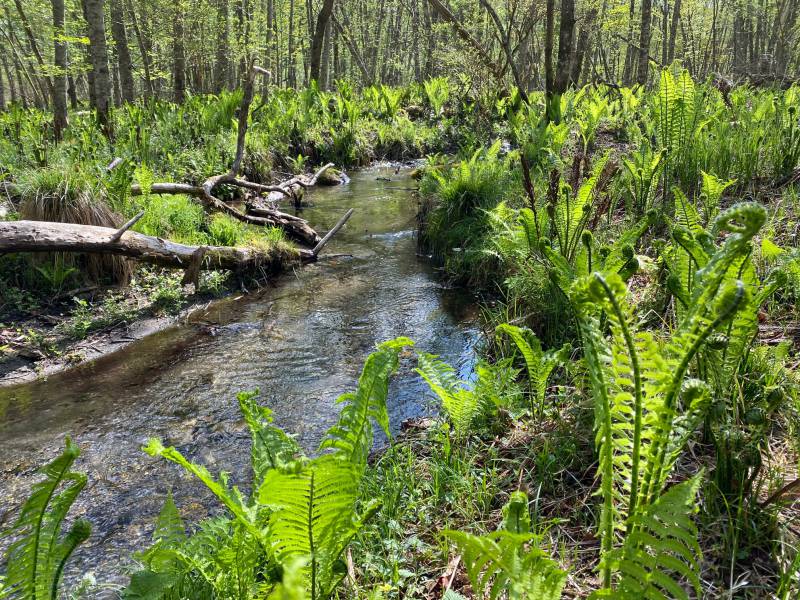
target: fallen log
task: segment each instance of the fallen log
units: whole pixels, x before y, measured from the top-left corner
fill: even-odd
[[[0,222],[0,253],[23,252],[68,252],[114,254],[165,267],[199,270],[225,270],[245,271],[274,263],[278,257],[257,249],[243,247],[193,246],[182,244],[132,231],[125,231],[117,241],[112,239],[118,230],[112,228],[64,223],[25,220],[19,221]],[[299,249],[297,258],[303,262],[313,262],[317,257],[311,250]]]

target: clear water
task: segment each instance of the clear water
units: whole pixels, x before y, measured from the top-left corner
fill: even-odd
[[[241,390],[261,389],[261,402],[273,409],[276,423],[294,435],[311,452],[337,416],[336,397],[353,388],[365,357],[379,342],[402,334],[413,338],[420,349],[440,355],[466,373],[470,371],[478,332],[474,312],[463,291],[445,289],[425,258],[417,257],[414,234],[417,205],[408,173],[395,174],[393,167],[358,171],[347,186],[315,189],[307,198],[313,204],[303,214],[319,231],[327,231],[349,207],[356,210],[350,221],[326,248],[324,253],[353,255],[327,259],[279,277],[269,289],[216,302],[184,323],[134,343],[120,351],[39,382],[0,390],[0,530],[25,497],[36,478],[36,468],[56,455],[68,434],[83,448],[79,466],[89,474],[89,483],[73,512],[93,522],[93,536],[76,554],[69,578],[92,570],[100,581],[124,582],[131,551],[146,547],[157,514],[170,490],[187,523],[216,513],[220,508],[205,490],[175,466],[147,456],[140,449],[149,437],[157,437],[215,472],[225,469],[242,488],[248,484],[249,439],[234,396]],[[432,400],[413,371],[413,361],[405,360],[391,387],[389,402],[392,425],[396,430],[404,420],[432,411]]]

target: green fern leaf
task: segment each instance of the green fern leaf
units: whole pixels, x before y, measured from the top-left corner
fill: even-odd
[[[274,470],[269,472],[260,490],[260,502],[274,510],[270,518],[271,547],[279,563],[284,564],[300,557],[308,562],[303,568],[305,586],[311,598],[326,598],[344,575],[344,571],[338,568],[337,561],[363,522],[354,517],[354,507],[358,493],[358,468],[332,455],[323,455],[293,473]]]
[[[560,598],[567,575],[541,550],[534,546],[526,550],[526,546],[536,539],[530,534],[518,534],[502,530],[481,536],[459,531],[446,531],[442,533],[457,546],[460,552],[472,586],[477,593],[483,594],[494,600],[506,593],[509,599],[556,600]]]
[[[466,434],[470,429],[473,423],[483,411],[483,398],[472,390],[463,387],[463,382],[458,380],[452,367],[441,361],[434,355],[423,353],[418,353],[418,372],[440,400],[458,436]]]
[[[65,450],[54,460],[40,470],[46,479],[34,485],[30,496],[23,505],[17,518],[8,530],[3,532],[3,537],[9,537],[13,540],[7,549],[7,564],[5,585],[13,598],[22,598],[34,600],[57,599],[60,579],[65,565],[75,548],[89,537],[91,526],[84,520],[78,519],[67,533],[62,532],[63,521],[78,495],[85,486],[87,480],[85,474],[70,470],[80,452],[77,446],[67,437]]]
[[[405,348],[413,346],[414,342],[404,336],[380,344],[366,360],[355,392],[343,394],[337,401],[344,404],[339,416],[337,424],[330,428],[320,446],[320,450],[335,449],[340,457],[351,463],[364,466],[373,441],[372,420],[376,422],[388,437],[390,435],[389,418],[386,403],[390,376],[397,370],[400,352]]]

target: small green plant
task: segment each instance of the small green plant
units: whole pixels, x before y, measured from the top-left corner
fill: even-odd
[[[37,600],[57,600],[60,596],[60,584],[65,566],[78,546],[89,538],[92,526],[84,519],[76,519],[68,530],[63,529],[64,522],[76,498],[86,484],[86,474],[70,470],[81,451],[68,437],[62,454],[39,471],[46,479],[34,485],[33,492],[22,506],[16,519],[8,529],[2,532],[2,536],[11,540],[5,558],[6,568],[5,577],[0,590],[4,593],[3,597]]]
[[[531,415],[543,416],[548,379],[555,368],[562,365],[569,359],[570,344],[565,344],[561,349],[544,351],[540,342],[533,332],[527,329],[505,323],[497,326],[495,331],[498,337],[504,334],[512,340],[524,359],[528,379],[530,399],[530,411]]]
[[[516,600],[559,600],[568,575],[538,547],[542,540],[534,533],[528,507],[528,498],[525,493],[518,491],[511,494],[510,500],[503,508],[503,521],[500,529],[493,533],[479,536],[460,531],[446,531],[442,533],[458,547],[462,556],[474,591],[493,600],[503,596]]]
[[[447,78],[443,77],[437,77],[424,81],[423,84],[427,100],[435,116],[441,116],[443,109],[450,96],[450,87]]]

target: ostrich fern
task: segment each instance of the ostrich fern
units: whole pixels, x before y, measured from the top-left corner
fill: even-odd
[[[353,537],[379,506],[371,502],[355,517],[358,489],[373,439],[373,421],[388,435],[389,425],[386,403],[389,377],[397,370],[400,352],[414,342],[404,337],[382,343],[367,359],[355,391],[341,396],[337,401],[344,404],[336,424],[328,432],[319,449],[326,452],[314,458],[304,457],[295,441],[272,423],[271,411],[256,402],[256,393],[241,393],[237,399],[251,434],[252,492],[248,498],[235,486],[231,487],[225,472],[215,478],[206,468],[190,461],[174,448],[164,446],[157,440],[151,440],[144,451],[175,463],[199,479],[225,507],[227,514],[203,521],[194,535],[185,538],[177,511],[169,499],[162,512],[155,545],[141,557],[147,568],[133,576],[126,598],[206,597],[247,598],[267,596],[308,598],[315,600],[329,597],[344,574],[340,557]],[[283,569],[283,584],[275,575]]]
[[[461,553],[473,590],[495,600],[505,593],[510,600],[559,600],[566,578],[566,573],[538,547],[539,539],[532,531],[528,507],[528,499],[524,492],[513,492],[509,503],[503,508],[504,520],[499,531],[480,536],[460,531],[445,531],[443,535],[454,542]]]
[[[5,579],[0,589],[5,597],[29,600],[56,600],[59,596],[59,586],[65,565],[76,548],[89,537],[92,528],[86,520],[77,519],[67,532],[62,530],[63,523],[73,503],[87,482],[86,475],[70,470],[81,451],[68,437],[64,451],[53,461],[40,470],[46,479],[34,485],[32,494],[24,503],[16,520],[1,536],[13,539],[7,551]]]

